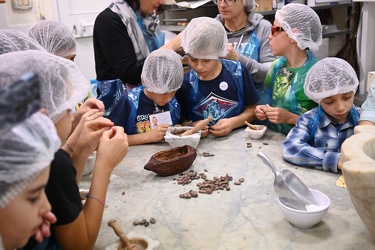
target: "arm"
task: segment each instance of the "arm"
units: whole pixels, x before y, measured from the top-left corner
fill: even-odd
[[[74,115],[74,120],[72,124],[72,127],[71,132],[73,132],[75,128],[76,128],[80,121],[82,116],[87,112],[93,109],[97,109],[102,112],[104,111],[104,106],[103,102],[94,98],[88,98],[78,109],[73,115]]]
[[[271,64],[276,58],[272,53],[269,45],[269,41],[268,37],[271,32],[271,23],[266,20],[262,20],[259,24],[255,31],[255,34],[259,41],[260,45],[259,62],[251,58],[241,55],[239,57],[239,61],[247,67],[250,73],[253,78],[254,82],[259,83],[263,83],[268,70]]]
[[[129,145],[139,145],[149,143],[163,141],[165,134],[166,136],[166,132],[170,126],[169,124],[159,124],[158,126],[153,129],[149,132],[138,134],[128,135]]]
[[[287,161],[297,165],[318,169],[326,171],[331,171],[337,174],[337,170],[338,160],[341,153],[335,152],[325,152],[327,150],[319,149],[307,143],[310,140],[309,121],[313,119],[313,116],[317,113],[313,112],[309,112],[301,116],[298,120],[296,125],[289,133],[286,139],[283,143],[283,158]]]
[[[267,104],[264,108],[263,106],[263,111],[266,115],[270,122],[274,123],[275,124],[282,124],[284,123],[294,125],[296,124],[297,120],[299,117],[299,115],[293,113],[285,109],[277,107],[272,107]]]
[[[82,117],[81,121],[68,139],[68,143],[73,150],[73,153],[65,143],[62,147],[63,150],[70,154],[75,168],[77,172],[76,176],[77,180],[77,183],[79,183],[81,179],[88,158],[95,150],[104,131],[108,130],[108,128],[113,126],[113,123],[109,120],[102,117],[104,112],[94,109],[89,111],[84,115]]]
[[[165,48],[173,50],[177,53],[181,55],[183,55],[185,53],[181,45],[181,35],[183,31],[181,31],[181,32],[166,44],[164,44],[161,48],[161,49]]]
[[[243,126],[245,121],[250,121],[254,120],[255,116],[255,110],[256,104],[254,104],[254,105],[246,107],[244,111],[239,115],[234,117],[221,119],[214,125],[210,127],[209,132],[211,134],[215,136],[225,136],[230,133],[233,129]]]
[[[90,188],[90,195],[98,199],[104,203],[105,201],[108,185],[110,176],[114,167],[120,163],[127,153],[128,149],[128,145],[126,135],[121,127],[113,127],[113,128],[103,133],[97,151],[97,156]],[[68,224],[54,227],[56,237],[63,249],[93,249],[98,234],[102,219],[104,207],[102,203],[97,200],[92,198],[88,198],[85,203],[83,209],[75,220]]]
[[[98,80],[110,80],[108,79],[100,79],[100,75],[98,71],[100,72],[100,67],[107,67],[108,64],[113,73],[125,83],[133,85],[137,85],[141,83],[140,77],[143,66],[143,61],[138,62],[135,54],[133,45],[125,26],[119,17],[111,11],[109,12],[102,13],[96,18],[94,29],[94,39],[93,37],[97,76],[98,74]]]

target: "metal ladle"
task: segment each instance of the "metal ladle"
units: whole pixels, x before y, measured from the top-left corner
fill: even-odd
[[[306,186],[292,171],[284,169],[280,173],[276,168],[269,158],[262,152],[258,152],[258,157],[260,157],[263,161],[272,171],[275,175],[274,185],[274,189],[277,194],[283,202],[286,205],[292,208],[300,210],[307,210],[305,205],[318,205],[315,199],[310,191]]]

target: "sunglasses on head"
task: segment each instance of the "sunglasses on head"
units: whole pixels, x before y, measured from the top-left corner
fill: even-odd
[[[281,27],[277,26],[271,26],[271,32],[273,36],[276,32],[284,31],[285,30]]]

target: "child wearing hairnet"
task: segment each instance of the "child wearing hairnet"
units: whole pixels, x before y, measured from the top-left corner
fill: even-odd
[[[18,30],[12,29],[2,29],[4,30],[0,30],[0,55],[11,52],[28,50],[32,50],[45,51],[45,50],[39,43],[28,36],[24,33]]]
[[[204,137],[210,134],[214,136],[224,136],[230,133],[234,129],[243,126],[245,121],[251,122],[255,117],[254,110],[259,98],[248,69],[239,62],[218,58],[226,55],[228,42],[225,30],[222,24],[217,20],[207,17],[200,17],[191,20],[181,35],[181,44],[185,52],[187,53],[192,70],[186,73],[184,77],[184,81],[181,88],[177,93],[177,99],[181,106],[183,117],[185,121],[191,121],[193,126],[199,121],[211,116],[215,119],[209,125],[209,129],[202,130],[201,136]]]
[[[33,39],[39,43],[46,51],[52,54],[66,58],[66,59],[74,61],[76,54],[76,46],[75,39],[72,32],[63,24],[59,22],[51,20],[43,20],[33,25],[29,30],[27,34]]]
[[[38,42],[24,33],[20,31],[12,29],[7,29],[3,30],[0,30],[0,55],[11,52],[30,50],[35,50],[40,51],[47,52]],[[50,53],[55,54],[62,57],[67,58],[74,53],[75,55],[75,44],[71,39],[59,40],[54,40],[53,36],[49,46],[47,41],[43,40],[43,44]],[[100,111],[104,111],[104,104],[100,101],[94,98],[87,98],[85,95],[85,101],[74,113],[74,119],[73,123],[72,130],[77,126],[80,121],[82,116],[87,112],[93,109],[99,109]],[[33,30],[34,36],[37,36],[37,30],[44,31],[39,29],[45,27],[49,27],[53,24],[62,32],[63,27],[53,22],[47,21],[41,21],[44,23],[37,24]],[[82,99],[76,103],[81,103]],[[61,35],[65,34],[67,36],[66,31]],[[55,45],[52,45],[53,41],[54,41]],[[40,36],[39,39],[43,39]]]
[[[48,117],[41,113],[37,112],[40,107],[39,90],[38,85],[26,86],[34,88],[22,89],[22,95],[18,94],[21,87],[25,87],[24,83],[29,84],[29,82],[18,81],[15,88],[5,88],[0,90],[0,136],[0,249],[10,250],[22,248],[33,235],[39,243],[50,234],[50,223],[56,223],[56,218],[51,211],[51,206],[47,199],[44,189],[48,179],[51,162],[61,143],[53,123]]]
[[[304,84],[306,75],[309,70],[317,61],[317,58],[311,53],[317,51],[322,41],[322,28],[319,17],[310,7],[304,4],[289,3],[275,13],[275,20],[269,35],[271,50],[274,55],[280,57],[273,62],[267,74],[264,84],[268,92],[268,103],[264,105],[258,105],[256,108],[256,117],[262,121],[267,121],[267,125],[272,129],[286,135],[295,124],[299,116],[312,108],[316,107],[316,103],[309,99],[304,92]]]
[[[57,216],[57,221],[52,227],[52,235],[34,248],[51,249],[58,247],[65,249],[92,249],[95,243],[101,223],[109,180],[112,171],[125,156],[128,148],[126,136],[121,127],[113,127],[113,123],[107,119],[103,118],[103,111],[93,109],[85,113],[71,135],[70,134],[73,118],[70,112],[74,105],[85,96],[90,86],[78,68],[72,61],[41,51],[28,50],[0,55],[0,88],[7,86],[21,74],[28,72],[35,72],[40,77],[41,99],[41,106],[45,109],[48,116],[54,123],[62,146],[56,153],[52,163],[46,190],[47,197],[51,204],[53,213]],[[97,153],[90,190],[84,205],[82,203],[78,186],[87,160],[95,149]],[[34,247],[35,243],[29,242],[27,249]]]
[[[359,125],[375,125],[375,79],[374,81],[371,85],[370,88],[366,101],[362,104],[361,109],[361,111]]]
[[[162,141],[169,126],[178,124],[180,121],[180,107],[174,96],[176,92],[181,86],[183,78],[183,69],[180,55],[169,49],[159,49],[150,53],[146,59],[141,74],[142,86],[136,87],[132,89],[122,96],[108,117],[115,125],[123,127],[128,135],[129,145],[136,145]],[[152,118],[158,118],[158,124],[153,127]],[[162,123],[160,118],[163,118],[164,122]]]
[[[315,108],[301,115],[298,119],[295,127],[289,133],[286,139],[283,143],[283,159],[294,164],[336,173],[340,167],[339,159],[341,146],[344,140],[354,134],[354,127],[358,125],[359,117],[359,109],[354,106],[354,96],[359,83],[355,72],[348,62],[338,58],[325,58],[318,62],[309,70],[304,87],[305,92],[308,97],[319,105]]]

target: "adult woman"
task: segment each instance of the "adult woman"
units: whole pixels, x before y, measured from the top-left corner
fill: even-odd
[[[268,36],[271,32],[271,23],[264,19],[262,15],[258,13],[254,13],[255,4],[254,0],[213,0],[218,6],[219,13],[216,18],[218,20],[223,24],[226,30],[229,44],[228,46],[226,59],[235,60],[240,62],[248,68],[251,75],[259,92],[261,91],[261,86],[263,83],[270,64],[275,58],[270,49]]]
[[[157,29],[156,11],[160,5],[165,3],[165,0],[113,0],[109,7],[102,11],[95,20],[93,38],[97,78],[99,94],[98,98],[104,102],[106,110],[105,114],[108,115],[120,97],[125,91],[125,84],[129,87],[140,85],[141,81],[140,77],[145,59],[150,52],[161,47],[164,43],[164,33]]]

